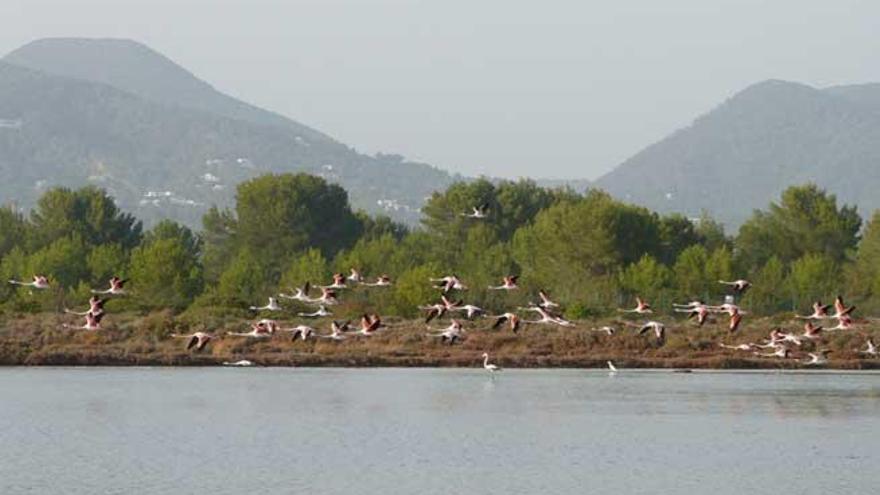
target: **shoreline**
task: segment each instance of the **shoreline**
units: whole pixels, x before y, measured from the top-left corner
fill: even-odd
[[[856,330],[829,333],[817,341],[805,341],[802,346],[793,347],[795,358],[757,357],[748,352],[720,348],[719,343],[759,342],[783,317],[755,318],[733,335],[721,323],[697,327],[682,321],[672,322],[662,345],[651,335],[639,336],[635,330],[623,328],[611,336],[591,329],[615,322],[610,320],[577,321],[577,328],[532,325],[515,334],[506,329],[491,330],[489,319],[464,323],[469,329],[463,342],[450,346],[426,335],[426,326],[421,320],[387,319],[389,327],[370,337],[349,336],[339,343],[328,339],[292,340],[288,334],[279,334],[267,339],[224,337],[211,342],[202,352],[188,352],[184,340],[170,337],[172,333],[207,331],[220,335],[247,327],[251,320],[235,315],[193,319],[188,315],[121,313],[112,315],[104,329],[96,331],[63,330],[61,324],[72,320],[69,316],[47,313],[32,315],[6,315],[0,318],[0,366],[212,367],[244,359],[263,367],[424,368],[481,368],[483,351],[489,353],[493,362],[504,368],[531,369],[605,369],[609,360],[622,369],[701,370],[880,370],[880,358],[859,354],[867,336],[879,333],[869,323]],[[832,350],[828,364],[808,367],[803,362],[807,353],[820,349]],[[328,333],[330,319],[309,321],[321,334]],[[449,323],[444,321],[431,327],[442,327]]]

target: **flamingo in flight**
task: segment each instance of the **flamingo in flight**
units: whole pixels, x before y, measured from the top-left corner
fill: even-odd
[[[295,300],[303,302],[310,302],[310,299],[308,295],[311,287],[310,282],[307,281],[302,288],[293,288],[293,294],[288,294],[280,293],[279,296],[286,299]]]
[[[493,374],[502,370],[503,369],[496,365],[489,362],[489,354],[484,352],[482,355],[483,359],[483,368],[491,374]]]
[[[455,274],[429,280],[434,283],[434,287],[442,289],[445,294],[453,290],[467,290],[467,288]]]
[[[749,281],[742,279],[731,281],[718,280],[719,283],[725,285],[730,286],[735,294],[740,294],[746,291],[752,285]]]
[[[738,311],[731,315],[728,324],[728,329],[730,333],[736,332],[740,325],[743,317],[741,312]]]
[[[45,290],[51,288],[47,277],[42,275],[33,275],[33,280],[30,282],[25,282],[14,280],[9,280],[9,284],[28,287],[39,290]]]
[[[811,340],[815,340],[820,339],[823,331],[823,326],[815,326],[810,320],[804,326],[804,332],[801,337]]]
[[[109,281],[109,288],[104,290],[94,290],[90,291],[94,294],[105,295],[124,295],[125,293],[124,285],[129,281],[126,279],[122,279],[117,276],[113,276]]]
[[[838,323],[836,326],[827,328],[824,330],[827,332],[843,330],[849,330],[855,327],[853,319],[849,316],[844,315],[838,318]]]
[[[552,301],[547,292],[542,289],[537,292],[541,301],[538,305],[539,306],[549,310],[560,307],[560,305],[553,301]]]
[[[815,319],[817,320],[829,318],[828,310],[830,309],[831,305],[823,305],[821,301],[817,300],[812,305],[813,312],[809,315],[795,315],[795,318],[812,320]]]
[[[689,305],[674,305],[674,311],[680,313],[687,313],[687,318],[690,319],[695,318],[699,326],[702,327],[706,322],[710,312],[709,307],[701,302],[697,302],[697,304],[690,303]]]
[[[462,311],[466,313],[465,317],[469,320],[473,319],[476,316],[481,316],[485,315],[485,311],[481,308],[477,306],[470,304],[464,304],[466,305],[457,306],[451,309],[451,311]]]
[[[832,351],[828,350],[819,350],[819,351],[807,353],[809,359],[802,364],[809,365],[823,365],[828,363],[827,355]]]
[[[765,357],[789,358],[791,354],[791,350],[783,345],[778,345],[774,347],[774,352],[770,353],[766,353],[754,352],[754,356]]]
[[[787,333],[778,328],[774,328],[776,329],[771,330],[769,343],[770,347],[774,347],[785,342],[790,342],[800,347],[803,343],[803,339],[799,336],[792,333]]]
[[[171,334],[171,337],[188,339],[187,342],[186,349],[189,350],[195,348],[196,351],[202,351],[210,341],[216,338],[214,335],[199,331],[191,334]]]
[[[344,274],[340,273],[335,273],[332,277],[332,284],[325,286],[321,286],[322,289],[326,289],[339,290],[347,288],[347,278]]]
[[[422,306],[419,308],[426,311],[425,319],[425,323],[429,323],[431,320],[441,318],[447,311],[447,306],[442,303],[438,303],[426,306]]]
[[[507,323],[512,332],[517,333],[521,327],[521,320],[519,316],[514,313],[508,312],[503,314],[496,317],[494,322],[491,328],[494,330],[500,327]]]
[[[103,313],[103,308],[108,299],[102,299],[94,295],[89,299],[89,309],[84,312],[78,312],[65,308],[64,312],[68,314],[72,314],[80,316],[84,316],[87,314],[94,314]]]
[[[591,331],[604,333],[610,336],[614,335],[616,333],[616,329],[614,327],[608,326],[604,326],[600,327],[591,329]]]
[[[488,216],[489,208],[489,202],[482,204],[478,206],[472,207],[472,211],[469,213],[463,213],[460,215],[467,218],[478,219],[483,219]]]
[[[280,330],[291,333],[291,340],[294,341],[298,338],[304,341],[316,335],[315,329],[307,325],[298,325],[291,328],[284,328]]]
[[[316,303],[320,305],[337,305],[339,302],[335,290],[327,288],[322,288],[322,293],[320,297],[315,299],[311,299],[307,302],[314,304]]]
[[[267,305],[259,307],[255,306],[250,306],[250,311],[271,311],[273,312],[282,310],[281,306],[278,304],[277,300],[273,297],[269,297]]]
[[[636,299],[636,307],[632,309],[618,309],[619,312],[627,313],[644,314],[649,314],[653,312],[653,311],[650,305],[637,296]]]
[[[865,349],[861,350],[860,353],[865,354],[872,356],[877,356],[880,352],[878,352],[878,348],[872,340],[872,339],[868,338],[865,345]]]
[[[502,281],[502,285],[496,286],[489,286],[488,289],[491,290],[514,290],[518,289],[517,281],[519,276],[513,275],[503,277]]]
[[[743,351],[753,351],[758,347],[754,344],[750,343],[746,343],[735,345],[728,345],[720,342],[719,346],[726,349],[736,350]]]
[[[437,333],[428,334],[428,336],[440,338],[442,342],[446,343],[447,341],[451,346],[463,338],[463,333],[465,332],[461,323],[453,319],[449,326],[446,328],[441,330]]]
[[[377,330],[384,327],[380,317],[378,314],[363,314],[360,321],[361,329],[354,334],[368,337],[374,335]]]
[[[664,324],[660,322],[651,320],[647,322],[640,327],[638,334],[642,335],[652,330],[657,340],[662,341],[665,339],[666,328]]]
[[[830,317],[840,320],[844,317],[850,317],[852,312],[857,308],[854,306],[846,306],[842,297],[838,295],[835,299],[834,304],[835,313]]]
[[[101,328],[100,322],[106,314],[102,312],[97,314],[90,313],[84,314],[85,322],[82,326],[77,327],[66,324],[62,324],[62,327],[66,329],[78,329],[92,331],[100,330]]]
[[[277,330],[278,326],[274,320],[263,319],[252,324],[250,332],[227,332],[227,335],[257,338],[269,338]]]
[[[385,274],[378,276],[375,282],[371,283],[364,282],[363,285],[369,287],[384,287],[391,286],[392,282],[390,276]]]
[[[714,312],[726,313],[730,316],[733,316],[737,314],[746,314],[736,304],[730,303],[724,303],[718,306],[708,306],[708,309]]]
[[[539,313],[540,319],[536,320],[526,320],[525,323],[532,324],[553,324],[565,327],[575,327],[574,323],[560,316],[551,313],[545,309],[539,306],[533,306],[526,308],[521,308],[523,309],[533,311]]]
[[[320,305],[316,311],[310,313],[304,312],[299,312],[298,316],[302,317],[315,318],[323,317],[333,315],[324,305]]]
[[[340,323],[336,321],[331,321],[331,333],[328,335],[321,335],[320,338],[326,338],[338,341],[344,340],[346,338],[344,334],[349,329],[350,321],[347,321],[343,323]]]

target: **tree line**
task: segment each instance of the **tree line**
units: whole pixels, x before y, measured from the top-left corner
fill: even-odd
[[[304,282],[327,283],[332,273],[357,268],[367,277],[389,274],[395,285],[380,291],[353,291],[344,298],[350,312],[372,310],[410,318],[437,295],[427,279],[455,272],[470,286],[466,299],[493,312],[527,303],[541,287],[566,304],[566,316],[580,318],[610,314],[637,294],[663,309],[674,301],[719,300],[725,292],[718,279],[749,278],[754,284],[741,304],[758,315],[806,309],[814,299],[830,299],[840,292],[868,309],[880,307],[880,216],[877,212],[865,225],[854,207],[837,204],[836,197],[812,184],[791,187],[765,209],[758,211],[732,236],[706,214],[694,220],[676,214],[662,215],[615,199],[598,189],[579,194],[567,189],[544,189],[527,180],[495,183],[485,180],[457,183],[427,199],[420,228],[411,229],[383,217],[352,210],[345,189],[305,173],[260,176],[238,185],[234,209],[213,208],[204,216],[200,233],[166,219],[145,232],[139,220],[120,210],[107,192],[94,187],[48,190],[28,215],[8,207],[0,209],[0,276],[5,280],[47,274],[57,289],[46,294],[0,285],[0,312],[35,312],[53,310],[87,300],[91,289],[103,286],[113,274],[131,279],[132,296],[114,304],[134,310],[203,308],[237,310]],[[519,274],[523,290],[511,295],[485,289],[508,274]],[[481,204],[489,204],[487,219],[473,219],[462,215]]]

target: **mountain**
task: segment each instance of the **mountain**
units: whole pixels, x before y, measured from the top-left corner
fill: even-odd
[[[812,181],[837,195],[839,201],[858,206],[864,216],[880,206],[880,144],[880,83],[819,89],[787,81],[769,80],[748,87],[708,113],[696,119],[691,125],[644,149],[598,180],[595,185],[622,199],[638,203],[661,212],[679,212],[696,217],[704,210],[733,230],[749,217],[754,209],[763,209],[789,186]]]
[[[416,223],[425,197],[457,179],[444,171],[391,154],[364,155],[318,131],[280,115],[259,108],[223,94],[167,58],[141,44],[130,40],[61,38],[34,41],[14,51],[0,61],[0,172],[6,180],[0,183],[0,203],[14,202],[22,207],[30,207],[45,188],[54,185],[80,186],[93,183],[109,189],[123,207],[148,221],[169,217],[195,226],[210,205],[231,206],[236,184],[258,174],[302,171],[320,175],[347,188],[354,206],[373,213],[384,213],[399,221]]]

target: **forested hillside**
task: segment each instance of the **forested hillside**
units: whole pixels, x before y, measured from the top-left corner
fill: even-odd
[[[426,196],[454,181],[447,172],[391,154],[366,156],[305,125],[226,96],[161,55],[140,44],[124,40],[53,39],[37,41],[11,53],[0,62],[0,171],[6,180],[0,183],[0,204],[11,204],[27,210],[48,187],[96,185],[105,189],[124,207],[151,225],[167,217],[197,228],[202,215],[213,205],[231,206],[237,183],[267,172],[309,172],[348,188],[353,206],[374,213],[384,213],[399,221],[416,224]]]
[[[749,217],[754,209],[762,208],[791,184],[813,182],[863,211],[869,212],[880,207],[877,191],[880,183],[880,85],[839,86],[822,90],[795,83],[774,80],[751,85],[708,113],[698,118],[689,126],[646,148],[597,181],[596,185],[620,199],[633,202],[661,212],[678,212],[694,218],[704,211],[734,230]]]

